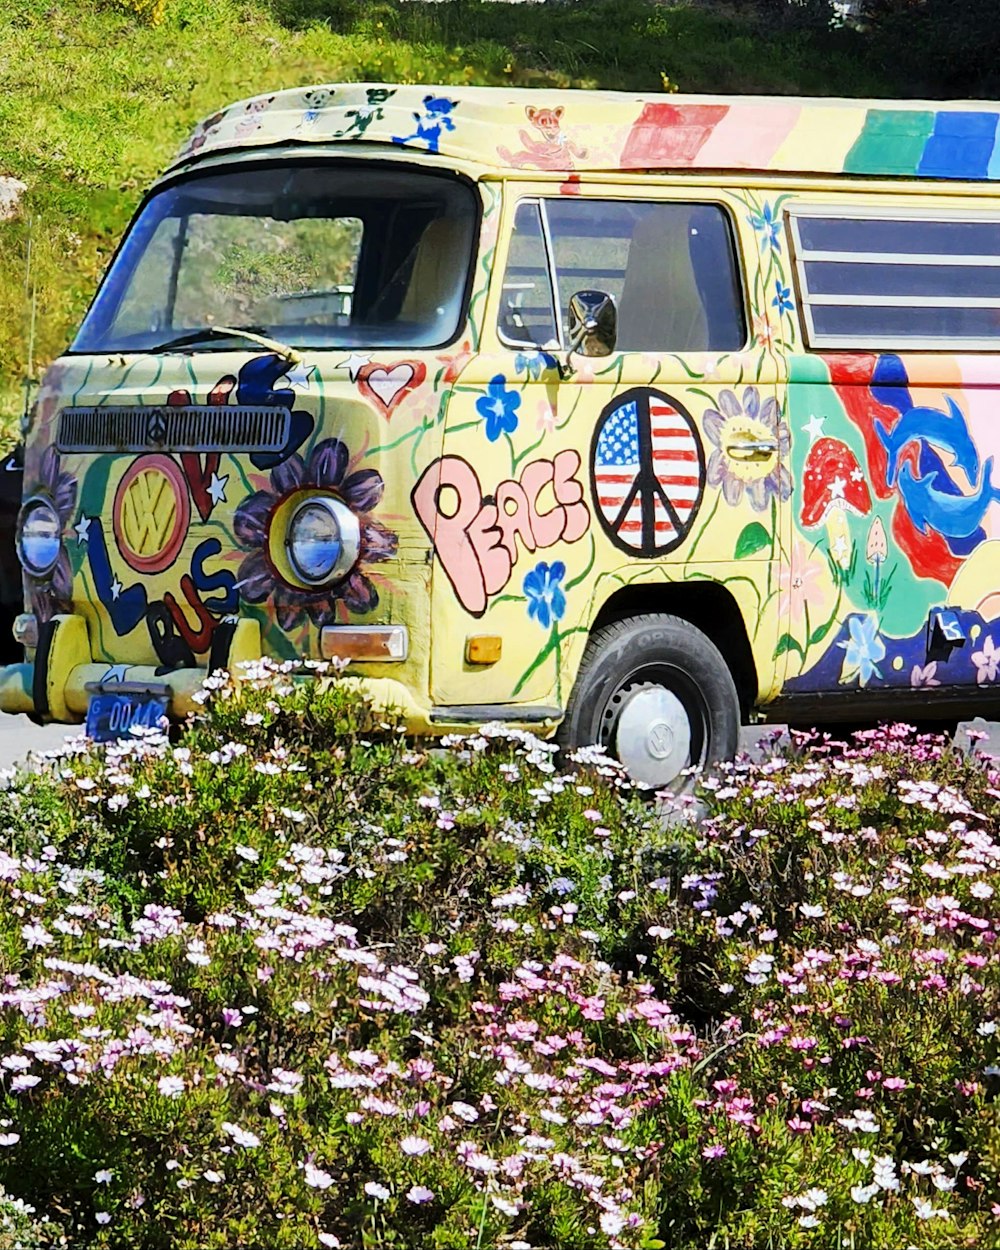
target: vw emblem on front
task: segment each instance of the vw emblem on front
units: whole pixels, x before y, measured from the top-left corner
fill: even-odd
[[[159,408],[150,413],[147,422],[147,437],[149,442],[154,445],[161,446],[166,442],[167,434],[167,422],[166,413]]]

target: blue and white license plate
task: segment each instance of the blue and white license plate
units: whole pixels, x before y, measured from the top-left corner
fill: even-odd
[[[133,727],[156,728],[167,714],[167,698],[163,696],[138,694],[101,693],[93,696],[89,702],[86,723],[86,735],[96,742],[107,742],[128,736]]]

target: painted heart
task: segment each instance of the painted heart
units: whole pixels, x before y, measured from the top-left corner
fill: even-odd
[[[379,404],[387,420],[404,397],[422,383],[426,374],[426,365],[420,361],[400,361],[385,365],[370,363],[363,366],[358,372],[357,383],[361,393]]]

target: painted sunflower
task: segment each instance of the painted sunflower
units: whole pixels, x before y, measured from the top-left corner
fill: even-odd
[[[763,512],[773,496],[783,501],[790,497],[792,489],[791,477],[785,464],[790,444],[789,428],[781,419],[777,400],[772,395],[763,399],[755,386],[747,386],[741,400],[733,390],[725,389],[719,393],[719,410],[709,409],[703,417],[703,429],[714,447],[707,465],[707,481],[710,486],[721,487],[727,504],[734,507],[740,503],[745,491],[752,509]],[[774,452],[763,460],[735,459],[729,453],[730,443],[740,444],[749,438],[773,444]]]
[[[59,554],[52,571],[44,577],[37,577],[23,568],[24,581],[27,587],[32,611],[40,622],[46,622],[56,615],[71,612],[73,572],[65,542],[60,541]],[[60,456],[54,446],[49,446],[42,454],[36,483],[25,494],[25,498],[46,497],[58,514],[63,534],[71,522],[75,511],[78,493],[78,484],[75,478],[61,469]]]
[[[309,618],[316,627],[334,622],[338,602],[352,613],[371,613],[379,604],[378,590],[364,571],[364,566],[392,559],[397,549],[398,537],[369,515],[382,499],[384,480],[376,470],[366,469],[347,474],[350,457],[347,445],[337,438],[317,443],[306,461],[296,454],[270,471],[270,490],[260,490],[243,500],[234,514],[234,535],[242,549],[249,552],[239,568],[238,583],[243,600],[256,605],[272,598],[279,628],[289,632]],[[335,493],[358,516],[361,533],[360,557],[348,576],[333,585],[311,590],[288,583],[269,560],[269,530],[276,509],[289,495],[312,486]]]

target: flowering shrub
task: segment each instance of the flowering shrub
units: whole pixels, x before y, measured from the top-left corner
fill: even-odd
[[[10,1195],[60,1226],[15,1243],[182,1250],[233,1247],[631,1248],[734,1246],[935,1247],[988,1244],[1000,1225],[1000,1142],[996,1122],[998,989],[991,908],[1000,852],[993,839],[1000,787],[991,767],[896,730],[839,751],[820,741],[755,766],[743,760],[705,783],[701,823],[662,822],[596,749],[565,761],[532,737],[493,726],[424,752],[331,675],[300,683],[287,670],[262,668],[239,686],[213,678],[202,717],[174,744],[152,734],[100,751],[71,747],[0,795],[8,852],[0,854],[0,1176]]]

